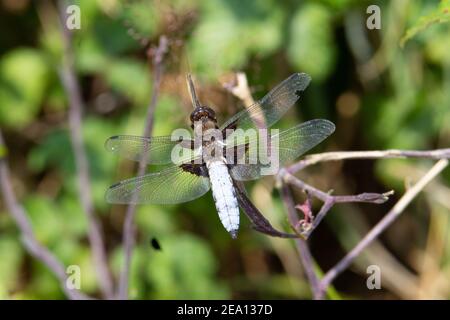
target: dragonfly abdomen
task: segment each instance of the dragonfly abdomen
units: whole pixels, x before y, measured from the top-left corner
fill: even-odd
[[[239,209],[233,184],[226,165],[223,161],[215,160],[207,163],[213,196],[218,213],[221,221],[226,230],[230,233],[233,238],[236,238],[239,227]]]

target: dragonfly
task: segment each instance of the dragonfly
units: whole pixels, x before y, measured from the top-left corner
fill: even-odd
[[[105,197],[107,202],[118,204],[176,204],[191,201],[204,195],[211,189],[216,208],[221,222],[232,238],[236,238],[239,229],[240,217],[239,207],[247,214],[256,230],[280,237],[293,237],[294,235],[275,230],[249,199],[242,182],[258,179],[265,175],[271,164],[258,158],[259,153],[252,150],[256,148],[276,157],[277,163],[280,167],[294,160],[321,142],[334,132],[335,126],[331,121],[324,119],[315,119],[302,123],[283,131],[269,129],[296,103],[311,81],[310,75],[303,73],[294,73],[275,87],[260,100],[237,113],[219,126],[217,120],[215,111],[209,106],[200,103],[191,75],[187,75],[187,84],[194,110],[190,115],[192,136],[179,136],[173,135],[148,137],[127,135],[111,136],[105,143],[106,149],[125,158],[151,165],[168,165],[159,171],[121,181],[111,186],[107,191]],[[174,150],[183,155],[174,160]],[[251,136],[248,132],[266,133]]]

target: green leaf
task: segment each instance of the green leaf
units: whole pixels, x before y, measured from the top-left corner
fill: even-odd
[[[11,298],[9,295],[9,291],[15,289],[15,285],[17,285],[18,278],[20,270],[20,265],[22,257],[23,251],[19,242],[16,238],[10,237],[3,234],[0,238],[0,299],[7,299]]]
[[[80,267],[81,279],[81,283],[80,284],[82,291],[89,293],[94,293],[97,288],[98,280],[96,276],[96,272],[92,258],[92,254],[90,249],[87,245],[85,246],[80,245],[77,241],[73,241],[72,239],[65,239],[65,241],[58,241],[52,251],[59,257],[66,267],[66,268],[71,265],[75,265]],[[82,215],[81,210],[78,214]]]
[[[158,10],[158,6],[155,6],[153,1],[150,1],[142,1],[125,3],[121,11],[121,15],[119,19],[123,21],[124,24],[128,25],[130,29],[137,33],[138,36],[147,38],[151,38],[156,32],[161,19],[164,16]]]
[[[135,49],[139,48],[139,44],[128,34],[125,26],[119,21],[110,19],[100,15],[94,19],[97,19],[93,25],[92,32],[95,38],[97,43],[101,46],[102,50],[109,55],[121,56],[131,49]],[[83,35],[88,35],[88,33]]]
[[[176,235],[169,238],[159,239],[164,251],[154,253],[149,259],[151,262],[146,266],[148,278],[154,288],[153,297],[160,299],[168,298],[175,299],[224,299],[228,297],[228,289],[214,277],[216,266],[214,258],[206,242],[190,235]]]
[[[32,272],[30,278],[30,280],[27,284],[26,290],[23,294],[23,299],[61,299],[65,298],[60,286],[59,282],[55,276],[41,261],[33,259],[32,262]]]
[[[229,70],[235,68],[240,68],[245,63],[245,48],[243,44],[239,44],[236,40],[239,26],[231,19],[227,17],[220,16],[216,19],[206,19],[196,28],[195,33],[190,43],[189,50],[194,70],[199,74],[204,74],[213,78],[217,76],[225,70]],[[220,60],[215,58],[220,56]]]
[[[173,212],[172,206],[168,207],[163,207],[159,205],[147,205],[145,206],[141,206],[137,208],[136,217],[136,223],[141,230],[147,235],[152,235],[164,234],[172,232],[176,229],[177,222],[175,219],[175,212]]]
[[[147,104],[149,99],[151,86],[150,73],[146,65],[133,59],[122,59],[115,61],[111,61],[107,68],[105,76],[108,82],[114,90],[126,96],[137,104]]]
[[[42,196],[33,195],[26,198],[24,204],[27,211],[37,239],[43,244],[47,245],[55,243],[60,240],[63,233],[63,226],[61,223],[60,215],[61,213],[58,207],[54,202],[54,201]]]
[[[92,197],[96,208],[105,209],[108,205],[104,200],[104,194],[106,189],[112,182],[113,173],[117,166],[117,157],[112,154],[107,152],[104,148],[104,143],[107,138],[113,135],[123,132],[114,124],[95,117],[88,117],[83,120],[83,139],[88,157],[89,169],[89,173],[91,177],[91,185]],[[45,170],[54,170],[64,177],[60,182],[63,187],[63,191],[74,196],[78,196],[78,191],[76,175],[75,161],[68,130],[57,129],[50,133],[36,146],[31,151],[28,157],[28,165],[30,169],[36,172],[42,172]]]
[[[196,27],[190,40],[188,46],[193,68],[197,74],[201,74],[210,79],[216,78],[221,74],[230,70],[243,68],[253,53],[264,57],[274,52],[281,44],[282,38],[283,10],[272,1],[244,1],[234,0],[226,1],[212,0],[203,2],[202,18]]]
[[[43,49],[54,62],[59,62],[62,56],[64,49],[64,44],[62,40],[61,33],[57,25],[55,26],[49,26],[45,31],[40,34],[40,40],[39,38],[41,48]]]
[[[322,2],[335,9],[342,10],[346,9],[350,9],[350,8],[352,4],[353,0],[322,0]]]
[[[64,230],[64,234],[69,235],[73,235],[74,238],[81,238],[85,236],[87,232],[88,228],[88,223],[83,211],[80,201],[79,197],[78,198],[76,194],[64,196],[60,199],[58,199],[58,208],[61,213],[59,216],[62,221],[62,223]]]
[[[0,159],[5,157],[6,155],[7,157],[8,151],[8,150],[6,146],[4,145],[0,145]]]
[[[77,53],[75,56],[77,69],[82,73],[88,74],[91,73],[102,73],[108,71],[108,58],[102,47],[93,34],[87,34],[82,36],[82,40],[77,48]]]
[[[335,63],[336,55],[336,49],[334,44],[332,27],[331,23],[332,15],[325,6],[315,3],[311,3],[304,6],[299,7],[292,20],[290,28],[290,38],[287,51],[289,60],[297,70],[310,74],[313,79],[319,81],[324,80],[332,71]]]
[[[418,20],[414,26],[410,27],[400,41],[400,46],[403,47],[407,41],[414,37],[415,35],[424,30],[434,24],[443,23],[450,21],[450,0],[441,0],[440,4],[434,11],[427,15],[422,17]]]
[[[38,112],[48,81],[49,72],[48,67],[41,53],[38,50],[21,48],[8,52],[0,61],[0,124],[18,129],[30,123],[34,118]]]
[[[51,247],[60,245],[61,237],[64,237],[64,241],[70,242],[85,236],[88,228],[87,221],[77,197],[65,197],[61,200],[57,199],[56,200],[45,196],[37,195],[29,196],[25,199],[24,205],[27,210],[30,219],[35,233],[39,241]]]
[[[55,130],[47,135],[40,144],[31,150],[28,159],[28,166],[33,170],[38,172],[50,167],[55,167],[61,170],[65,174],[73,175],[75,171],[75,164],[70,140],[68,132],[64,130]]]
[[[434,28],[427,30],[427,36],[426,41],[424,44],[424,53],[427,60],[437,65],[450,65],[450,57],[449,53],[450,43],[450,25],[448,24],[446,25],[442,24]]]

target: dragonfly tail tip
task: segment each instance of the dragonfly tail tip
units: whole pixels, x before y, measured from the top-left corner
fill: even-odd
[[[233,239],[237,239],[238,230],[232,230],[229,232],[232,238]]]

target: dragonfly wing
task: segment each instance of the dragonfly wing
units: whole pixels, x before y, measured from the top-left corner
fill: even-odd
[[[110,187],[106,193],[106,202],[123,204],[130,203],[175,204],[190,201],[199,197],[206,193],[210,188],[210,183],[205,165],[195,165],[190,163],[179,166],[175,165],[158,172],[122,181]]]
[[[286,164],[294,160],[314,147],[323,141],[335,131],[335,126],[331,121],[324,119],[314,119],[285,130],[278,134],[279,140],[279,149],[280,165],[284,166]],[[276,138],[276,134],[272,139]]]
[[[311,80],[310,76],[304,73],[295,73],[278,85],[259,101],[238,113],[229,119],[221,128],[221,130],[241,128],[245,130],[252,128],[262,128],[269,127],[279,120],[284,114],[299,98],[302,91],[304,91],[309,84]]]
[[[182,151],[187,155],[184,160],[188,161],[193,155],[191,148],[193,147],[192,141],[188,139],[172,141],[173,137],[169,136],[146,137],[127,135],[117,135],[109,138],[105,143],[105,148],[109,151],[131,160],[138,161],[144,156],[146,163],[151,164],[165,164],[172,163],[172,153],[176,147]]]
[[[315,119],[298,125],[271,136],[271,152],[274,152],[273,156],[277,157],[279,166],[283,166],[287,163],[297,158],[321,142],[334,132],[336,126],[331,122],[324,119]],[[241,162],[231,166],[230,174],[236,180],[251,180],[256,179],[264,174],[263,169],[269,169],[273,162],[265,165],[259,162],[260,158],[259,152],[267,153],[265,146],[270,145],[263,143],[262,149],[258,142],[259,151],[252,154],[250,150],[246,150],[245,159],[241,157]],[[250,146],[251,150],[252,143],[248,142]]]

